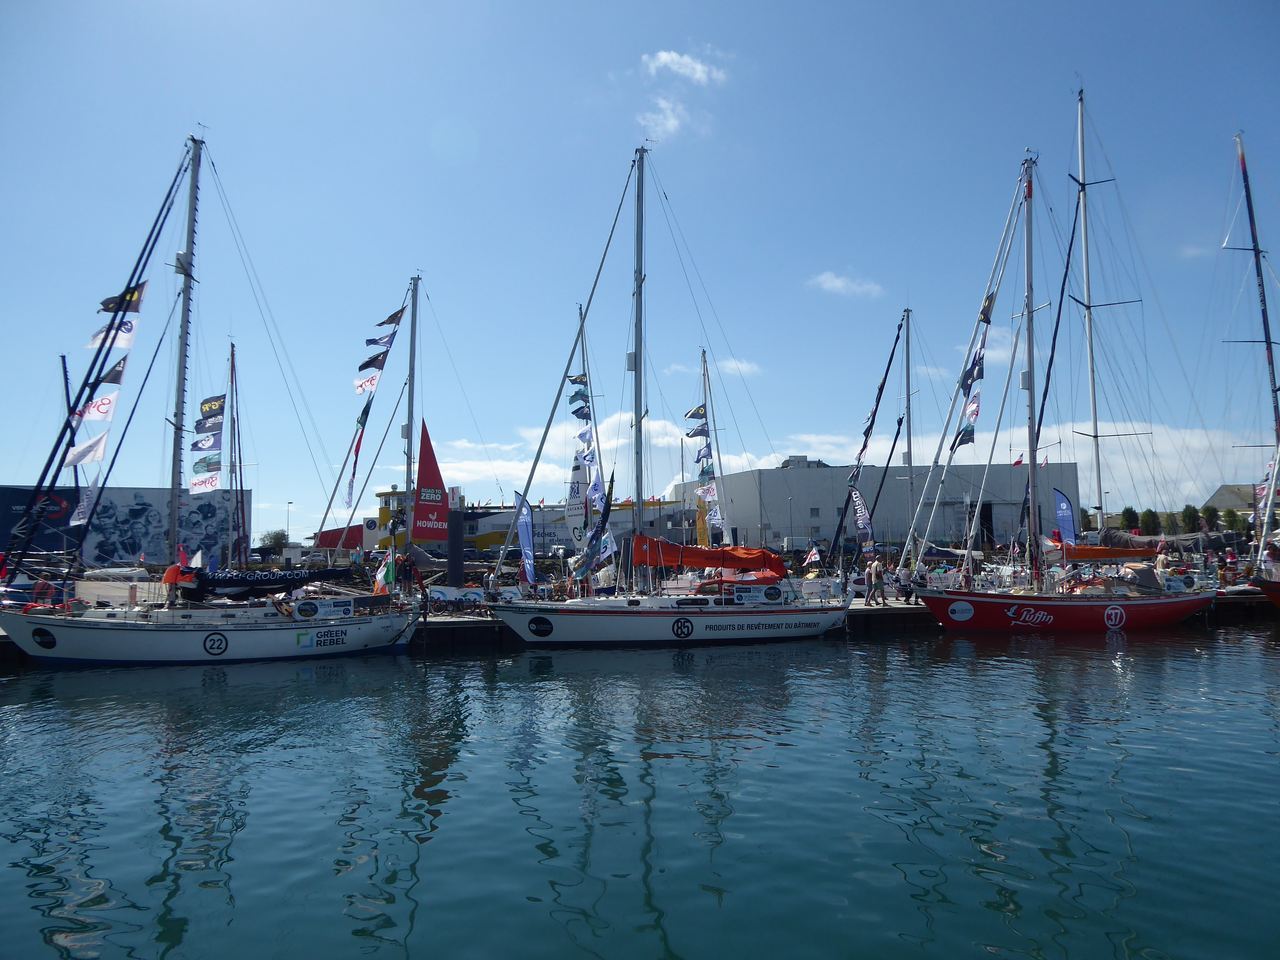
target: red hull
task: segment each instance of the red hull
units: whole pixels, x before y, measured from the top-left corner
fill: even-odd
[[[1280,606],[1280,581],[1267,580],[1260,577],[1256,577],[1249,582],[1260,590],[1275,606]]]
[[[956,590],[920,590],[917,594],[945,629],[961,631],[1103,633],[1113,630],[1129,632],[1150,630],[1175,625],[1208,608],[1216,598],[1213,593],[1175,595],[1155,597],[1126,597],[1083,595],[1069,596],[998,594]]]

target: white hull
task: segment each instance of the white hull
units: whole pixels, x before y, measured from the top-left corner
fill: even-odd
[[[406,610],[306,619],[283,615],[268,607],[136,611],[95,609],[79,616],[0,609],[0,627],[26,655],[46,661],[93,663],[218,663],[253,660],[294,659],[374,652],[401,648],[409,642],[418,611]]]
[[[841,602],[771,605],[688,606],[692,598],[678,597],[640,598],[638,606],[628,606],[628,598],[570,600],[558,603],[538,602],[494,604],[489,609],[530,645],[582,645],[679,643],[683,644],[736,643],[764,640],[800,639],[820,636],[845,624],[846,608]]]

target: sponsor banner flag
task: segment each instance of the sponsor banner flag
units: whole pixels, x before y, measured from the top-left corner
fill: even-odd
[[[709,441],[698,450],[695,458],[695,462],[710,461],[712,457],[711,446]]]
[[[517,516],[517,531],[522,555],[524,575],[528,583],[532,584],[536,583],[536,573],[534,564],[532,511],[528,503],[520,494],[516,494]]]
[[[213,473],[193,478],[189,486],[189,491],[192,495],[196,495],[218,491],[221,487],[221,475],[217,473]]]
[[[695,489],[696,495],[705,500],[718,500],[716,482],[712,482]]]
[[[707,422],[703,421],[693,428],[686,432],[686,438],[709,438],[709,427]]]
[[[565,522],[576,552],[582,548],[589,532],[586,528],[587,511],[586,506],[588,471],[580,453],[576,455],[571,469],[565,508]]]
[[[698,481],[705,481],[715,478],[714,466],[709,458],[700,469],[698,477]]]
[[[956,433],[950,448],[952,453],[962,445],[974,443],[975,426],[980,410],[980,390],[975,390],[966,402],[963,414],[964,421]]]
[[[97,385],[111,384],[120,385],[122,383],[127,357],[123,357],[109,368],[99,380]]]
[[[577,439],[583,444],[589,448],[593,443],[592,427],[588,424],[577,435]]]
[[[403,307],[389,315],[386,319],[378,323],[377,326],[398,326],[406,309],[407,308]]]
[[[221,447],[221,432],[200,437],[190,444],[190,450],[197,452],[205,452],[220,451]]]
[[[598,512],[603,510],[605,499],[605,493],[602,479],[598,471],[588,486],[587,495],[593,508]]]
[[[984,378],[984,363],[986,340],[988,327],[984,326],[982,330],[982,336],[974,352],[970,363],[962,375],[961,386],[966,397],[968,397],[975,382]]]
[[[220,471],[221,467],[221,462],[220,453],[215,453],[200,458],[195,461],[193,465],[193,469],[195,473],[211,473]]]
[[[197,420],[194,426],[195,432],[199,434],[220,434],[222,429],[224,418],[223,414],[220,413],[210,417]]]
[[[579,388],[572,393],[568,400],[569,404],[571,405],[581,401],[585,403],[589,400],[589,394],[585,388]]]
[[[418,457],[417,488],[415,492],[410,536],[413,542],[443,542],[448,540],[448,496],[424,420],[421,425]]]
[[[1076,541],[1076,524],[1074,508],[1070,500],[1061,490],[1054,488],[1056,522],[1064,543],[1074,545]]]
[[[354,380],[355,391],[357,395],[362,395],[366,393],[371,393],[376,390],[381,375],[380,372],[371,374],[363,378],[358,378]]]
[[[358,367],[358,371],[364,371],[368,369],[383,370],[389,351],[385,350],[370,357]]]
[[[127,313],[135,313],[139,312],[147,281],[128,288],[121,294],[102,299],[98,312],[114,313],[120,311]]]
[[[80,409],[71,415],[72,426],[79,426],[81,422],[94,421],[111,422],[118,397],[118,390],[91,400]]]
[[[381,337],[375,338],[369,338],[365,340],[366,346],[378,346],[386,348],[390,348],[396,336],[396,332],[394,331]]]
[[[718,505],[710,507],[707,513],[706,520],[708,524],[719,528],[723,528],[724,524],[723,518]]]
[[[226,394],[209,397],[201,401],[200,412],[202,418],[207,418],[224,413]]]
[[[995,292],[988,292],[984,298],[980,311],[979,320],[983,323],[989,325],[991,318],[991,314],[994,304],[995,296]]]
[[[568,382],[576,385],[583,386],[587,384],[588,380],[586,372],[581,374],[571,375],[567,377]]]
[[[872,528],[871,518],[863,497],[857,489],[853,488],[850,493],[855,512],[856,526],[860,529],[866,530],[870,536],[874,536]]]
[[[579,455],[586,465],[595,465],[596,461],[596,451],[593,449],[587,449]]]
[[[587,422],[591,420],[591,412],[589,406],[583,406],[583,407],[571,410],[570,412],[576,417]]]
[[[99,480],[96,476],[81,493],[77,506],[69,521],[69,526],[75,526],[87,524],[98,498],[99,490]]]
[[[85,443],[72,447],[63,466],[70,467],[86,463],[103,461],[108,434],[104,433]]]
[[[704,402],[687,411],[685,415],[685,419],[705,419],[707,415],[706,410],[706,403]]]
[[[123,317],[113,322],[110,321],[94,333],[86,348],[95,349],[108,339],[113,329],[117,331],[114,340],[111,344],[113,348],[126,349],[132,346],[136,332],[136,321]]]

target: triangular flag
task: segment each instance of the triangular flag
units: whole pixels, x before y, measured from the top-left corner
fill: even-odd
[[[76,446],[71,449],[63,466],[70,467],[91,462],[98,462],[103,461],[108,434],[104,433],[85,443]]]

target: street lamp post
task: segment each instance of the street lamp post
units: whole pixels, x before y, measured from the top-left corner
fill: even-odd
[[[292,501],[288,501],[286,509],[286,539],[285,546],[288,547],[290,540],[289,532],[290,528],[290,516]]]
[[[794,541],[794,530],[792,510],[792,497],[787,497],[788,509],[788,541]]]

